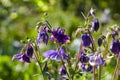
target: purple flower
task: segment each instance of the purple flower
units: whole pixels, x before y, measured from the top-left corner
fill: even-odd
[[[53,39],[57,40],[58,43],[62,43],[62,44],[68,41],[70,38],[68,35],[65,35],[65,30],[60,28],[58,28],[52,31],[53,37],[52,35],[52,40],[55,40]]]
[[[67,72],[66,71],[64,66],[62,66],[59,70],[59,74],[62,75],[66,75]]]
[[[38,34],[37,42],[38,44],[42,42],[44,42],[47,46],[48,40],[49,38],[47,33],[45,29],[40,29],[39,33]]]
[[[18,53],[20,54],[15,54],[12,58],[12,60],[15,60],[16,59],[21,62],[25,62],[30,63],[30,58],[25,54],[24,54]]]
[[[94,19],[92,22],[92,28],[94,31],[98,31],[99,27],[99,23],[98,19]]]
[[[83,34],[82,37],[82,45],[86,47],[89,47],[91,43],[91,39],[89,35],[87,34]]]
[[[66,58],[68,58],[68,55],[65,53],[63,48],[60,48],[60,53],[59,55],[58,50],[49,50],[43,53],[43,56],[49,59],[58,61],[62,60],[60,58],[60,54],[62,58],[65,62]]]
[[[89,61],[89,62],[93,67],[95,65],[104,66],[105,62],[105,61],[102,57],[97,55],[97,54],[92,55],[94,56],[90,56]]]
[[[98,41],[98,46],[101,46],[102,44],[102,38],[99,38]]]
[[[85,54],[82,54],[80,57],[81,64],[82,63],[87,63],[89,61],[89,57]]]
[[[30,58],[32,57],[33,53],[33,47],[31,45],[27,45],[25,48],[26,51],[24,52],[26,53],[22,53],[16,54],[12,57],[12,60],[15,60],[16,59],[21,62],[25,62],[30,63]]]
[[[110,47],[111,52],[113,52],[115,54],[119,54],[120,50],[120,44],[119,40],[112,40],[112,43]]]
[[[93,67],[91,65],[85,64],[81,64],[80,68],[83,70],[81,71],[92,72]]]

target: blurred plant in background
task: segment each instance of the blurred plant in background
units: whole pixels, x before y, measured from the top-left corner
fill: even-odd
[[[77,50],[78,52],[79,48],[79,44],[78,46],[79,40],[79,38],[74,40],[74,34],[73,34],[78,27],[79,26],[83,26],[84,19],[81,13],[81,12],[86,13],[88,12],[91,7],[95,8],[97,13],[96,15],[99,15],[101,25],[101,29],[98,34],[102,31],[104,32],[102,33],[107,33],[103,30],[105,29],[113,24],[118,24],[119,26],[120,17],[120,13],[119,8],[120,10],[120,4],[119,6],[120,1],[118,0],[106,0],[108,1],[102,0],[97,0],[99,1],[93,0],[90,1],[86,0],[39,0],[0,0],[0,79],[5,80],[7,80],[9,77],[9,80],[17,79],[15,80],[32,80],[35,78],[35,80],[36,80],[36,76],[34,77],[32,77],[34,74],[39,73],[39,70],[37,70],[36,66],[31,64],[26,66],[26,64],[22,63],[21,64],[13,63],[10,61],[12,55],[18,53],[23,45],[20,44],[23,42],[27,39],[29,35],[30,39],[32,37],[37,36],[37,32],[35,30],[35,25],[37,22],[45,20],[44,15],[43,15],[46,11],[48,14],[48,19],[52,26],[55,27],[61,26],[62,27],[66,30],[67,33],[70,37],[70,41],[72,42],[72,46],[70,46],[71,52],[72,54],[70,55],[74,55]],[[108,75],[107,77],[109,78],[113,72],[115,65],[116,64],[114,58],[110,64],[107,64],[110,66],[104,69],[107,72],[104,74]],[[41,52],[42,52],[50,48],[52,43],[51,43],[47,46],[49,47],[43,48],[46,46],[42,45]],[[15,69],[13,68],[18,68],[19,70],[19,66],[24,66],[26,67],[25,70],[22,70],[23,68],[18,71]],[[39,75],[38,77],[37,75],[37,79],[40,79]],[[28,70],[28,67],[32,67],[30,68]]]

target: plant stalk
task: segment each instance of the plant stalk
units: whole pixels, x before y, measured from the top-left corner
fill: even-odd
[[[116,66],[114,72],[112,80],[115,80],[115,77],[118,70],[120,58],[120,51],[117,59],[117,61]],[[119,74],[119,73],[118,72],[118,74]]]

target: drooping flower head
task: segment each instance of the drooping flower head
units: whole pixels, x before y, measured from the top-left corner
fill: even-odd
[[[98,19],[94,19],[91,24],[92,24],[92,28],[94,31],[98,31],[99,27],[99,23]]]
[[[102,42],[102,38],[98,38],[98,46],[101,46],[103,41]]]
[[[102,66],[104,66],[105,62],[105,60],[99,55],[95,54],[89,57],[89,63],[93,66],[97,65]]]
[[[92,41],[91,40],[90,36],[87,34],[83,34],[82,37],[82,45],[86,47],[89,47]]]
[[[112,40],[112,43],[110,47],[111,52],[113,52],[115,54],[119,54],[120,50],[120,44],[119,40]]]
[[[87,64],[84,64],[84,63],[80,65],[80,69],[81,68],[83,72],[92,72],[93,68],[91,65]]]
[[[22,53],[16,54],[12,57],[12,60],[15,60],[16,59],[21,62],[25,62],[30,63],[30,57],[31,59],[34,51],[33,48],[30,44],[24,47],[25,51],[24,53],[20,52]]]
[[[62,66],[59,70],[59,74],[62,75],[66,75],[67,73],[64,66]]]
[[[68,35],[65,35],[65,30],[61,28],[58,28],[52,31],[53,36],[52,36],[51,40],[57,40],[58,43],[62,43],[62,44],[68,41],[70,38]]]
[[[68,56],[65,52],[63,48],[60,48],[60,52],[59,54],[58,50],[49,50],[43,53],[43,56],[46,58],[53,60],[60,61],[61,59],[60,60],[60,55],[61,55],[63,60],[65,61],[68,57]]]
[[[42,29],[41,28],[38,34],[37,41],[38,45],[39,43],[43,42],[47,45],[49,37],[48,36],[47,31],[46,33],[46,28]]]
[[[82,52],[81,50],[80,57],[80,62],[83,63],[87,63],[89,61],[89,57],[86,55],[84,49]]]

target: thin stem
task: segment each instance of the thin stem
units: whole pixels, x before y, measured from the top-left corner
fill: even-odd
[[[71,57],[70,59],[70,54],[66,43],[65,46],[66,52],[68,55],[68,59],[67,59],[69,67],[70,65],[71,67],[71,60],[70,62]]]
[[[98,80],[101,80],[101,66],[99,66],[98,73]]]
[[[58,50],[58,53],[60,57],[62,64],[64,67],[68,77],[69,77],[70,80],[70,76],[69,75],[66,67],[62,57],[61,54],[59,46],[57,42],[56,42]]]
[[[50,28],[52,28],[52,27],[48,21],[47,19],[46,21]]]
[[[94,80],[96,80],[95,70],[95,66],[93,66],[93,74]]]
[[[116,73],[118,69],[120,58],[120,51],[117,59],[117,61],[116,66],[114,72],[112,80],[115,80]]]
[[[80,47],[79,51],[76,57],[77,58],[76,61],[74,73],[72,76],[72,80],[74,79],[75,72],[76,72],[79,61],[81,50],[82,52],[82,42],[81,40],[79,47],[80,45]]]
[[[92,51],[95,52],[96,50],[95,44],[92,36],[90,31],[89,30],[88,28],[88,33],[91,39],[92,45]]]
[[[38,62],[39,67],[43,78],[43,80],[45,80],[45,79],[42,68],[41,64],[39,60],[38,54],[37,51],[36,46],[37,45],[33,46],[34,50],[34,54],[37,62]],[[33,44],[32,43],[32,45],[33,45]]]

